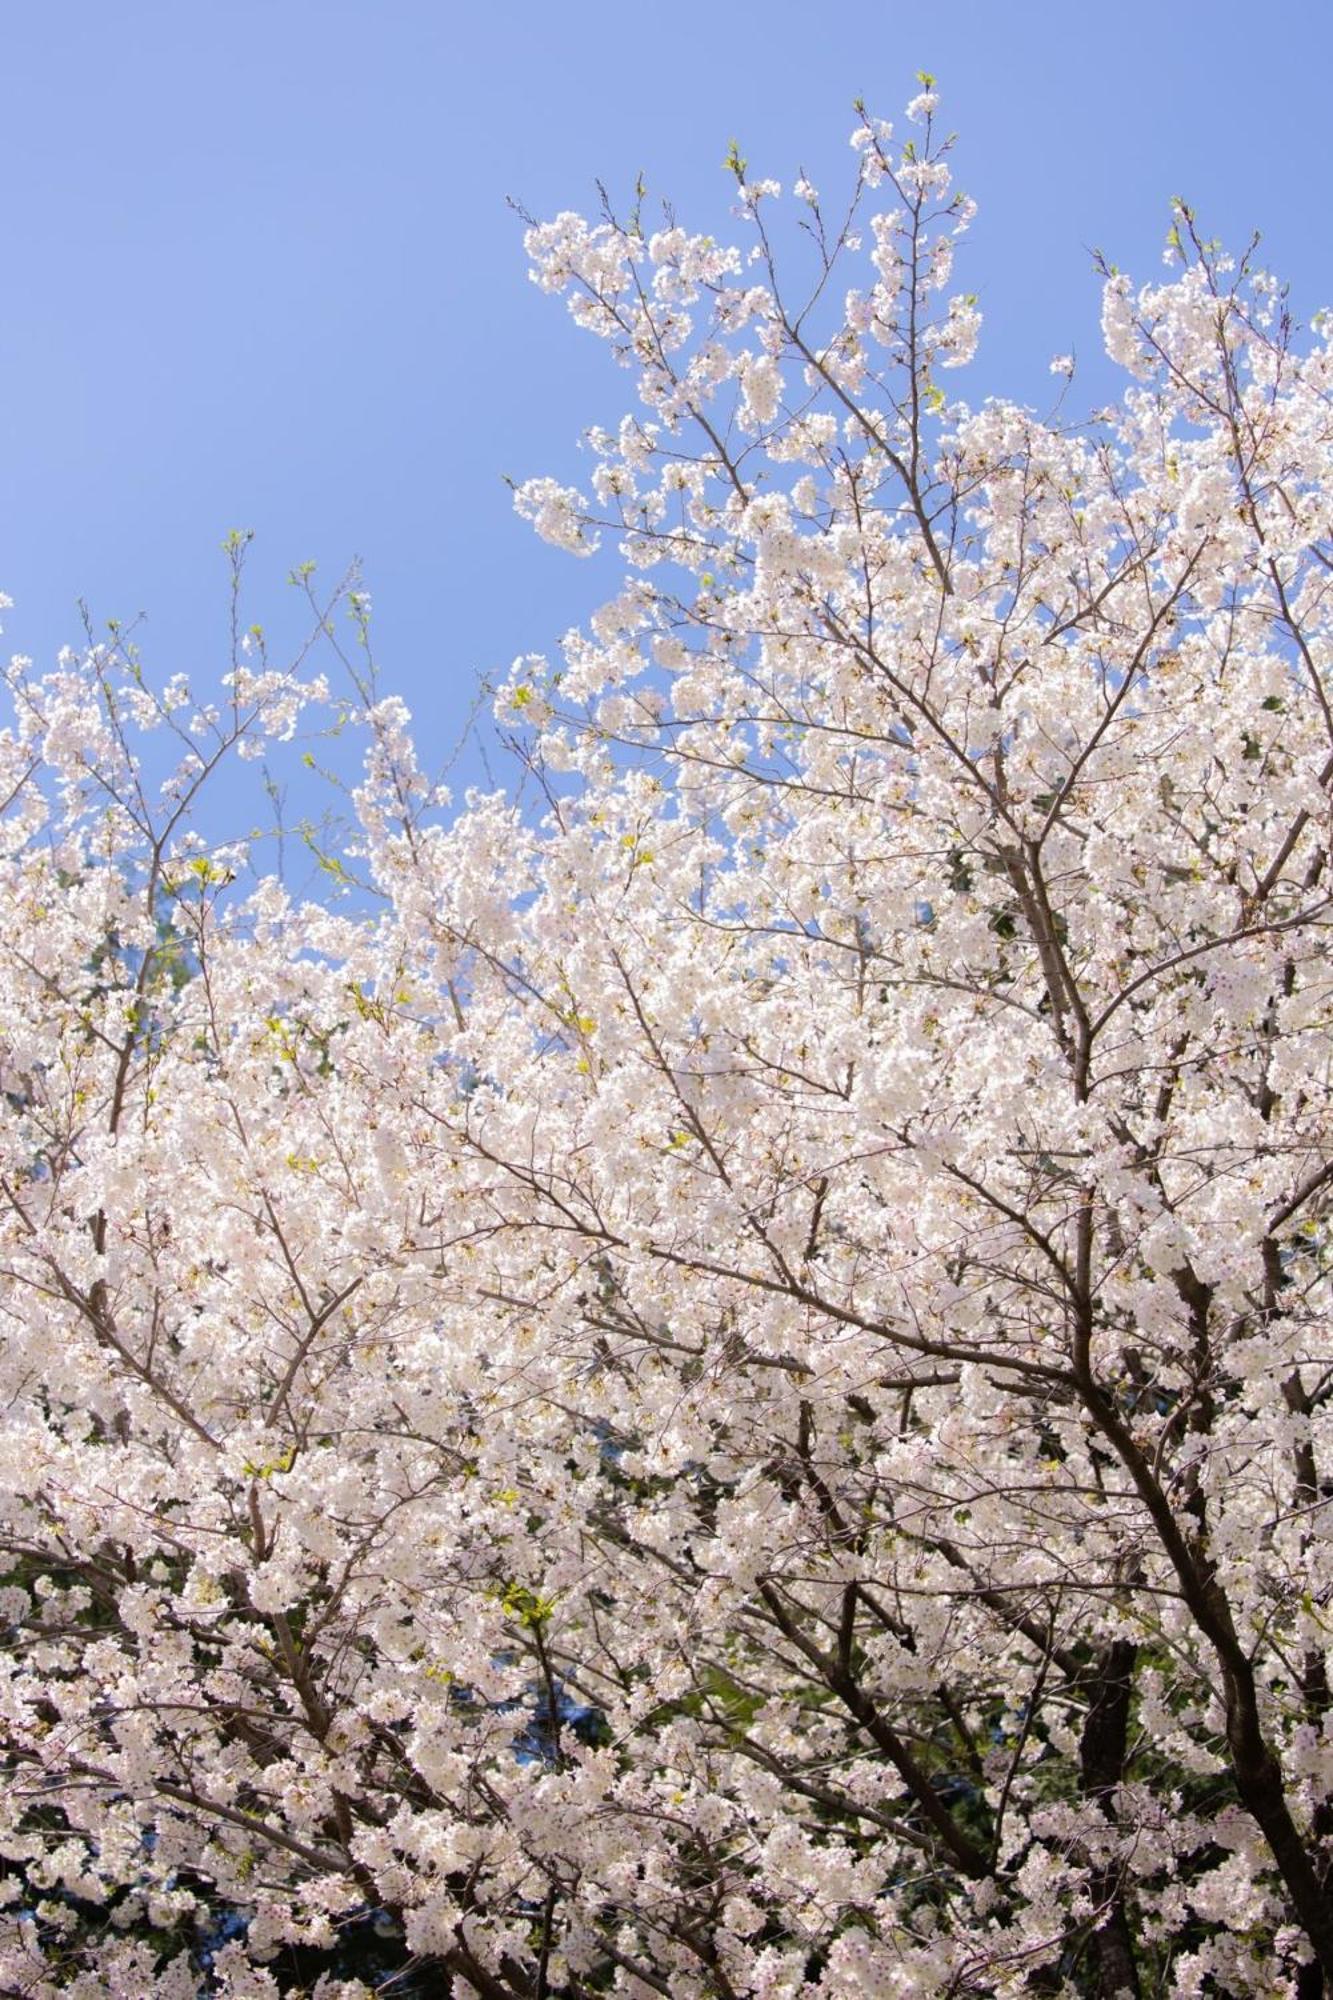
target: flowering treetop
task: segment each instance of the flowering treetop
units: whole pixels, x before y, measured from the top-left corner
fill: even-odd
[[[950,397],[980,324],[951,267],[973,204],[954,190],[927,80],[901,135],[865,115],[848,201],[797,184],[803,264],[788,284],[781,193],[731,154],[744,249],[611,213],[532,225],[532,273],[635,373],[639,408],[591,442],[590,494],[538,478],[516,500],[545,537],[580,554],[614,538],[626,580],[557,656],[518,662],[497,706],[545,803],[540,821],[497,793],[448,818],[416,760],[403,706],[358,680],[369,748],[352,852],[368,902],[303,903],[188,831],[193,799],[220,757],[289,732],[326,690],[239,647],[223,703],[149,688],[114,646],[40,676],[15,663],[0,883],[3,1259],[4,1827],[10,1906],[2,1979],[18,1993],[273,1992],[293,1948],[324,1954],[324,1995],[369,1991],[334,1962],[337,1937],[377,1911],[426,1990],[494,2000],[1280,1992],[1333,1978],[1327,1651],[1329,1004],[1330,353],[1323,333],[1298,346],[1281,292],[1248,259],[1232,264],[1178,204],[1164,283],[1104,273],[1106,346],[1132,382],[1086,427]],[[135,742],[144,728],[177,738],[180,768],[152,791]],[[245,1925],[203,1954],[192,1922],[225,1906]]]

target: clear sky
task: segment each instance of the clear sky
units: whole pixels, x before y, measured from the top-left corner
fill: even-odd
[[[896,118],[920,67],[939,74],[945,119],[961,133],[957,179],[982,205],[959,282],[983,295],[983,354],[956,387],[1045,403],[1053,353],[1095,354],[1098,301],[1090,247],[1147,278],[1155,275],[1173,192],[1194,202],[1208,231],[1238,242],[1261,227],[1268,266],[1291,280],[1300,317],[1332,301],[1328,122],[1333,16],[1328,0],[966,0],[799,5],[793,0],[520,0],[467,6],[404,0],[0,0],[0,284],[0,587],[16,599],[3,643],[43,659],[79,635],[77,598],[100,620],[147,613],[141,636],[155,676],[185,668],[205,683],[224,663],[226,530],[256,530],[250,615],[282,630],[288,569],[311,556],[330,574],[359,554],[372,592],[385,683],[406,694],[425,740],[440,754],[457,734],[478,672],[549,647],[594,601],[589,569],[543,546],[512,513],[501,475],[576,474],[579,430],[621,415],[630,381],[528,281],[509,193],[539,213],[595,202],[594,178],[626,191],[640,168],[694,226],[724,230],[729,186],[720,164],[733,134],[755,169],[789,182],[799,162],[824,189],[848,171],[852,97]]]

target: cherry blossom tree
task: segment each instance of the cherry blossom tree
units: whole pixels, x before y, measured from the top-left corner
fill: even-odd
[[[637,412],[590,435],[589,493],[537,478],[515,496],[542,535],[580,555],[615,542],[625,581],[551,659],[524,658],[496,696],[524,784],[450,807],[357,651],[336,684],[273,668],[240,626],[222,698],[151,687],[124,645],[11,671],[0,879],[3,1392],[2,1991],[27,1996],[372,1991],[338,1944],[377,1927],[401,1990],[503,2000],[855,2000],[856,1996],[1316,1995],[1333,1989],[1330,1486],[1330,799],[1333,770],[1333,355],[1250,256],[1231,261],[1178,203],[1160,284],[1103,270],[1105,343],[1129,386],[1089,422],[952,397],[980,318],[950,272],[967,221],[927,79],[900,135],[864,114],[840,206],[801,179],[787,200],[732,150],[740,249],[634,211],[530,225],[532,272],[632,373]],[[349,845],[327,859],[329,894],[299,899],[242,844],[209,844],[194,808],[223,758],[262,753],[329,711],[367,742]],[[339,646],[340,614],[306,579],[316,636]]]

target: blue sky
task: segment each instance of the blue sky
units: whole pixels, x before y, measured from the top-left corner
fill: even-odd
[[[577,473],[577,433],[621,414],[629,381],[529,283],[508,193],[539,213],[594,203],[596,176],[623,192],[640,169],[691,225],[723,231],[729,196],[721,161],[733,134],[755,169],[789,182],[799,162],[826,189],[848,171],[852,97],[895,117],[923,66],[939,74],[945,119],[959,131],[958,180],[982,205],[959,281],[982,295],[987,333],[958,391],[1047,401],[1053,353],[1097,348],[1092,245],[1146,278],[1155,274],[1173,192],[1194,201],[1207,230],[1239,242],[1259,226],[1268,265],[1291,281],[1300,316],[1332,301],[1326,94],[1333,63],[1333,10],[1316,0],[1123,0],[1115,7],[1036,0],[953,0],[953,4],[606,4],[451,6],[419,0],[3,0],[0,33],[5,170],[0,179],[4,304],[0,316],[0,587],[16,599],[3,644],[45,659],[79,635],[78,598],[98,621],[148,614],[140,635],[152,674],[188,670],[204,684],[225,664],[225,531],[255,529],[250,615],[281,635],[292,618],[286,571],[311,557],[331,576],[356,554],[364,561],[385,684],[406,694],[430,750],[441,755],[460,729],[478,673],[555,644],[596,595],[590,570],[541,545],[512,513],[502,474]]]

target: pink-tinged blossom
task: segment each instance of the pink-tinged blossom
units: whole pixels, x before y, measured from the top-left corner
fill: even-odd
[[[402,703],[365,678],[276,671],[251,641],[219,690],[150,682],[116,646],[11,666],[0,750],[0,1540],[0,1986],[33,1999],[275,1993],[285,1947],[323,1956],[361,1932],[454,1994],[829,2000],[1287,1993],[1333,1963],[1329,1926],[1330,1354],[1329,830],[1333,357],[1324,325],[1298,342],[1272,280],[1200,242],[1180,207],[1167,283],[1103,274],[1106,346],[1130,379],[1119,402],[1075,430],[1000,400],[946,403],[938,373],[971,357],[981,313],[952,268],[973,204],[954,190],[930,84],[909,108],[910,144],[867,115],[854,137],[856,192],[808,319],[782,232],[827,227],[811,188],[745,181],[735,248],[683,228],[563,215],[526,236],[534,276],[631,371],[630,415],[587,434],[588,492],[539,476],[516,488],[517,511],[573,554],[613,540],[625,574],[574,633],[539,633],[493,693],[525,783],[448,802]],[[218,761],[356,726],[364,748],[346,830],[312,842],[326,896],[271,873],[261,844],[209,841],[200,788]],[[226,1911],[246,1926],[200,1961],[198,1942]],[[369,1985],[323,1972],[324,2000],[367,2000]]]

